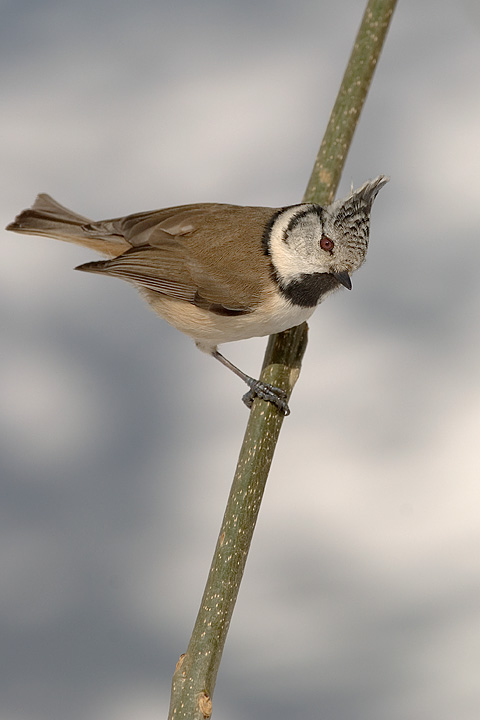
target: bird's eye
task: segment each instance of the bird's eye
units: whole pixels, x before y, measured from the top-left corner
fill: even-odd
[[[323,250],[328,252],[332,252],[334,247],[334,242],[328,237],[324,235],[323,235],[320,241],[320,246]]]

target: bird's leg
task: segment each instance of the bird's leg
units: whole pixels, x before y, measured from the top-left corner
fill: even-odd
[[[250,389],[249,392],[244,395],[242,399],[249,409],[251,408],[254,398],[258,397],[275,405],[285,416],[289,415],[290,411],[286,400],[287,396],[286,392],[279,388],[255,379],[243,372],[226,358],[215,348],[210,354],[233,372],[247,384]]]

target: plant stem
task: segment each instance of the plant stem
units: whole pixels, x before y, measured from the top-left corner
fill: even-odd
[[[304,197],[304,202],[313,202],[326,205],[333,200],[360,115],[387,32],[391,18],[396,4],[396,0],[369,0],[352,51],[315,163]]]
[[[169,720],[202,720],[211,716],[213,692],[229,625],[238,593],[268,474],[284,417],[272,404],[256,399],[253,404],[204,594],[187,652],[180,659],[173,677]],[[328,203],[333,199],[360,114],[397,0],[369,0],[317,158],[304,198],[306,202]],[[289,396],[298,377],[307,342],[307,327],[306,323],[269,338],[261,376],[263,381],[285,389]]]

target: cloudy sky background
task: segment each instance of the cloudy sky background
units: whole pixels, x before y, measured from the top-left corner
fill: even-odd
[[[309,348],[278,447],[219,674],[213,705],[215,718],[327,718],[331,720],[474,720],[480,708],[480,520],[479,143],[480,12],[476,0],[400,0],[344,173],[339,195],[382,172],[392,177],[374,204],[369,261],[354,278],[354,289],[329,298],[311,320]],[[247,419],[242,384],[153,314],[126,283],[71,271],[92,254],[52,240],[2,233],[0,273],[0,549],[0,720],[149,720],[166,717],[173,669],[191,634]],[[364,7],[353,0],[146,2],[4,1],[0,28],[2,227],[43,190],[93,220],[198,200],[279,206],[301,200]],[[265,339],[223,347],[229,358],[254,375],[261,365]]]

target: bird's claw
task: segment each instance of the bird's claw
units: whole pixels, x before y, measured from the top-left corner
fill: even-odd
[[[287,403],[287,393],[283,390],[275,386],[262,382],[263,381],[252,380],[249,391],[244,395],[242,399],[246,406],[251,409],[254,399],[258,397],[275,405],[285,417],[291,413]]]

